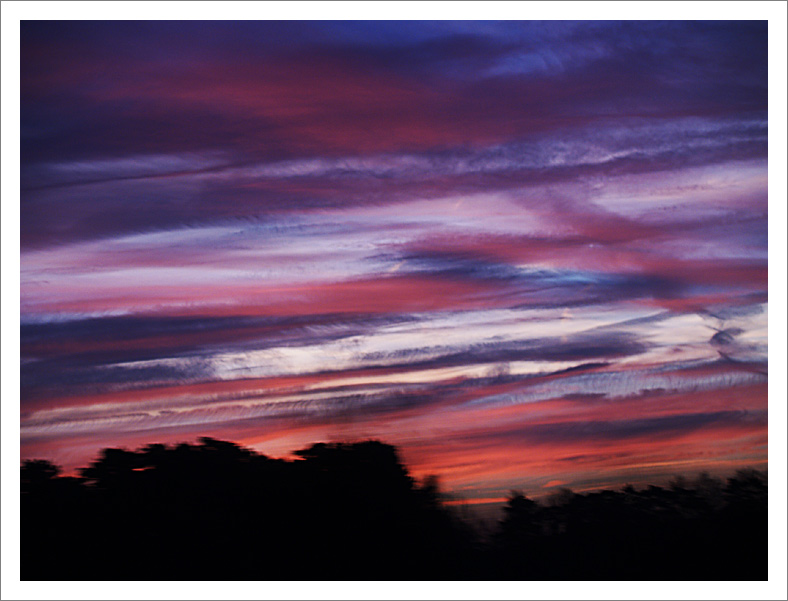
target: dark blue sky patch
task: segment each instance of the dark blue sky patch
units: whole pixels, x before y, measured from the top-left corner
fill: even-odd
[[[644,437],[656,438],[671,437],[706,428],[712,428],[727,425],[742,425],[746,423],[766,423],[766,414],[761,412],[733,411],[721,411],[705,413],[694,413],[671,416],[625,420],[560,422],[525,426],[503,432],[496,431],[493,436],[535,443],[558,443],[566,441],[611,441]]]

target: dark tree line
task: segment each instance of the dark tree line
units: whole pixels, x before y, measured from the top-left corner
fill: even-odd
[[[495,535],[483,538],[442,504],[434,479],[417,486],[400,461],[394,447],[378,442],[317,444],[299,452],[297,461],[273,459],[231,443],[203,437],[197,445],[150,445],[136,452],[107,448],[78,478],[58,476],[58,469],[47,461],[26,461],[22,467],[21,526],[21,576],[23,580],[574,580],[767,579],[767,480],[760,472],[742,472],[725,483],[706,477],[690,484],[678,480],[669,488],[628,489],[579,495],[566,491],[543,505],[513,493]]]
[[[745,469],[725,483],[703,475],[690,484],[679,477],[667,488],[652,486],[639,491],[629,486],[620,492],[607,490],[580,495],[565,489],[543,506],[519,494],[510,498],[494,544],[496,577],[504,579],[587,580],[766,580],[768,576],[768,525],[766,476],[760,472]]]

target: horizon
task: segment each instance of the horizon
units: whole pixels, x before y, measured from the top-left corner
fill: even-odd
[[[765,21],[440,22],[21,22],[21,459],[43,458],[73,471],[108,446],[135,448],[154,442],[192,441],[203,435],[230,440],[270,456],[283,457],[312,443],[373,438],[395,445],[415,478],[438,475],[446,492],[468,499],[504,498],[513,489],[538,498],[564,487],[579,491],[665,480],[681,473],[726,476],[741,468],[768,470],[767,28]]]
[[[712,475],[706,470],[695,472],[678,472],[671,474],[664,474],[655,479],[632,480],[625,482],[612,482],[607,485],[597,484],[583,488],[573,488],[562,486],[554,486],[547,489],[524,491],[520,489],[510,489],[505,496],[494,498],[468,498],[459,493],[443,490],[441,474],[437,473],[416,477],[411,473],[410,466],[402,462],[404,468],[413,481],[413,485],[416,490],[430,484],[436,484],[437,500],[441,506],[449,510],[456,519],[470,527],[481,540],[487,540],[506,516],[505,509],[516,495],[522,495],[546,507],[568,493],[581,496],[601,492],[625,492],[630,488],[637,492],[645,492],[654,487],[666,490],[674,490],[677,486],[694,490],[697,483],[708,477],[717,482],[721,488],[750,471],[761,474],[768,483],[768,464],[762,469],[743,466],[729,473],[720,472]],[[81,473],[103,460],[106,448],[99,450],[92,460],[67,472],[62,471],[61,466],[53,464],[59,471],[56,477],[76,478],[84,482],[91,481]],[[270,459],[292,462],[305,460],[298,451],[305,451],[313,445],[309,445],[280,457],[267,455],[254,449],[239,444],[240,448]],[[208,441],[229,442],[198,436],[195,440],[175,442],[163,445],[166,450],[172,450],[183,444],[196,447]],[[386,445],[385,441],[367,438],[363,439],[330,442],[320,441],[312,444],[326,443],[330,445],[351,446],[361,443],[374,442]],[[146,450],[147,445],[135,448],[115,447],[110,448],[140,454]],[[401,449],[393,447],[401,462]],[[27,462],[37,460],[32,458],[22,461],[22,468]],[[162,443],[147,443],[151,445]]]
[[[580,495],[606,491],[620,492],[630,487],[640,491],[653,487],[670,489],[682,482],[692,486],[695,481],[709,477],[722,484],[751,471],[761,474],[768,480],[768,464],[761,469],[743,465],[733,471],[712,474],[708,471],[666,473],[655,479],[631,480],[624,482],[612,482],[607,485],[598,484],[584,488],[573,488],[557,485],[547,489],[524,491],[520,489],[510,489],[505,496],[494,498],[468,498],[463,495],[444,490],[441,486],[442,480],[439,472],[416,477],[411,473],[409,466],[403,460],[402,464],[412,479],[415,487],[421,487],[430,482],[437,484],[438,500],[445,507],[452,507],[470,514],[460,518],[483,522],[485,526],[491,526],[489,520],[500,519],[502,509],[515,495],[522,495],[539,503],[544,503],[567,492]],[[101,461],[106,450],[119,450],[138,454],[143,452],[152,445],[161,445],[168,451],[182,445],[195,447],[207,441],[238,443],[198,436],[192,440],[178,440],[168,443],[150,443],[134,448],[124,446],[107,447],[97,450],[96,454],[82,465],[73,467],[70,471],[64,471],[60,465],[39,457],[24,459],[19,466],[24,467],[27,462],[43,461],[50,462],[58,471],[56,477],[73,478],[84,480],[83,471]],[[369,438],[360,438],[352,440],[318,441],[280,456],[267,455],[250,447],[238,446],[260,456],[287,462],[302,461],[303,457],[299,453],[316,444],[348,446],[372,442],[393,447],[401,461],[401,450],[385,441]]]

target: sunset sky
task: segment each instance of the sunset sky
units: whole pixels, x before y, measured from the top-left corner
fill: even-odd
[[[444,491],[471,504],[499,501],[515,489],[537,497],[557,491],[657,482],[679,473],[727,475],[741,467],[767,468],[767,241],[767,22],[761,21],[689,22],[139,21],[24,21],[21,25],[21,459],[47,458],[71,471],[90,462],[101,448],[222,437],[279,458],[315,442],[376,438],[397,446],[414,477],[438,474]]]

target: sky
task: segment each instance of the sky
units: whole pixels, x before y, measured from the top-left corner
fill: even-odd
[[[185,442],[212,435],[280,458],[313,443],[376,438],[395,445],[415,478],[436,474],[452,501],[477,506],[501,502],[515,489],[537,498],[568,487],[576,491],[665,481],[678,473],[728,475],[743,467],[768,469],[768,138],[767,23],[763,21],[22,21],[20,33],[20,459],[47,458],[71,472],[94,459],[103,447]]]

